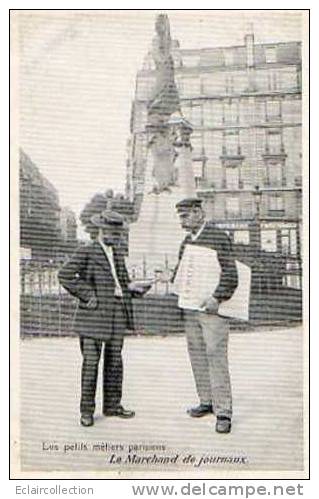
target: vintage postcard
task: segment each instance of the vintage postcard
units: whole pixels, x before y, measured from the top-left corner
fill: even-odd
[[[10,10],[11,103],[11,313],[11,472],[13,478],[158,478],[308,478],[308,358],[307,269],[308,115],[308,36],[309,12],[305,10]]]

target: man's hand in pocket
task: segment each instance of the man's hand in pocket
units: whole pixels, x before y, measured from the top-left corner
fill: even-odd
[[[217,314],[219,305],[218,301],[213,297],[211,297],[206,300],[203,303],[201,307],[202,310],[203,308],[203,311],[209,314]]]

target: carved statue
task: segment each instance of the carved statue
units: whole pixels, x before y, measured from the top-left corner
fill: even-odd
[[[156,75],[156,79],[152,95],[148,105],[148,127],[151,133],[150,143],[154,162],[153,170],[152,174],[154,183],[152,192],[159,194],[164,191],[170,191],[170,187],[175,185],[176,178],[174,164],[176,153],[174,146],[174,137],[172,133],[172,129],[169,125],[169,120],[173,113],[177,113],[181,114],[179,96],[174,77],[174,62],[171,53],[171,40],[168,16],[163,14],[157,16],[155,25],[156,35],[153,40],[152,53],[155,65]]]
[[[156,71],[156,80],[152,96],[148,106],[148,116],[150,124],[155,125],[162,123],[167,120],[174,113],[180,110],[180,105],[178,92],[174,78],[174,64],[171,52],[171,40],[168,16],[163,14],[157,16],[155,27],[156,31],[156,35],[153,40],[152,55],[154,60]]]

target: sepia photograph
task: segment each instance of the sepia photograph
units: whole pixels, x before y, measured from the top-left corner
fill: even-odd
[[[40,477],[121,478],[174,476],[178,478],[308,478],[308,285],[307,281],[308,221],[305,205],[308,194],[308,47],[309,10],[10,10],[11,226],[11,468],[13,478]]]

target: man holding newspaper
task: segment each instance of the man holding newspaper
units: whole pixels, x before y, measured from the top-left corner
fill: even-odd
[[[217,416],[215,429],[219,433],[227,433],[231,432],[232,400],[228,360],[229,317],[248,319],[250,272],[248,268],[234,259],[231,242],[227,234],[210,221],[206,221],[201,199],[196,198],[188,198],[177,203],[176,207],[182,227],[189,233],[180,246],[179,260],[173,276],[174,288],[179,297],[179,307],[184,309],[186,335],[190,359],[200,404],[187,410],[190,417],[200,417],[213,413]]]

